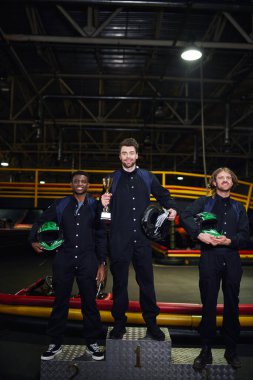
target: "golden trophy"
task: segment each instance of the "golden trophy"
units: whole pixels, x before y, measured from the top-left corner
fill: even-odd
[[[105,190],[105,193],[109,194],[109,192],[111,188],[113,180],[114,179],[110,177],[106,177],[102,179],[103,183],[103,186]],[[111,220],[111,213],[109,209],[109,206],[105,206],[107,207],[104,207],[102,212],[101,215],[101,219],[104,220]]]

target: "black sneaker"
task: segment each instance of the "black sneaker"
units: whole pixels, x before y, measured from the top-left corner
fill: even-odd
[[[97,343],[93,343],[91,344],[87,344],[87,348],[86,351],[90,354],[91,354],[93,359],[96,360],[103,360],[104,358],[104,351],[99,347]]]
[[[151,325],[148,325],[147,328],[147,335],[151,336],[154,339],[160,341],[164,341],[165,339],[165,335],[161,329],[155,324]]]
[[[241,368],[241,362],[235,350],[227,348],[225,351],[224,356],[228,363],[229,364],[235,369]]]
[[[41,355],[41,359],[44,360],[49,360],[53,359],[56,355],[62,352],[62,347],[61,345],[51,344],[50,344],[47,350]]]
[[[205,367],[208,364],[212,364],[213,359],[212,356],[211,348],[208,346],[204,346],[201,351],[199,355],[195,358],[193,365],[193,369],[197,371],[202,371]]]
[[[126,332],[126,328],[124,327],[120,327],[116,325],[115,326],[110,332],[109,335],[110,339],[122,339],[124,335]]]

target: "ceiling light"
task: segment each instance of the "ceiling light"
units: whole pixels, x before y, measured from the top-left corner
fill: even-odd
[[[183,176],[179,176],[178,175],[177,180],[181,181],[185,178]]]
[[[0,91],[3,92],[9,92],[10,90],[10,86],[8,82],[8,78],[4,77],[5,76],[0,76]]]
[[[164,118],[165,114],[164,115],[164,110],[162,105],[159,105],[157,109],[155,111],[155,117],[158,118]]]
[[[9,92],[10,90],[10,88],[6,86],[2,86],[0,88],[2,93],[3,92]]]
[[[188,46],[190,47],[185,48],[182,53],[181,56],[182,59],[188,61],[194,61],[200,59],[202,56],[202,52],[197,48],[193,46]]]
[[[151,139],[149,135],[146,135],[144,139],[143,143],[145,147],[149,147],[153,144],[152,143]]]
[[[10,166],[8,165],[10,164],[6,161],[2,161],[1,164],[1,166],[6,167]]]

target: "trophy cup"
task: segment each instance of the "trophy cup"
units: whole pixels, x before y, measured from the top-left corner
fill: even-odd
[[[112,185],[113,180],[114,179],[110,177],[106,177],[101,181],[103,181],[103,185],[105,190],[105,193],[109,193],[109,191]],[[109,208],[109,206],[105,206],[107,207],[104,207],[102,212],[101,214],[101,218],[102,220],[106,220],[110,221],[111,219],[111,214]]]

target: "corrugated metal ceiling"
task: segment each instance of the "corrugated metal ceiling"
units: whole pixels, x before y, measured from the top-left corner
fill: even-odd
[[[0,105],[1,155],[9,157],[13,166],[30,167],[58,167],[113,168],[118,166],[117,147],[123,137],[134,136],[141,144],[141,165],[150,169],[156,169],[203,172],[203,129],[205,140],[205,153],[208,173],[220,165],[228,165],[246,179],[253,175],[252,148],[253,96],[253,77],[252,70],[253,32],[252,27],[253,5],[252,1],[97,1],[9,1],[1,1],[0,24],[1,46],[0,69],[1,78]],[[180,54],[184,46],[193,42],[203,50],[203,60],[193,63],[182,61]],[[144,141],[148,136],[152,143],[145,146]]]

